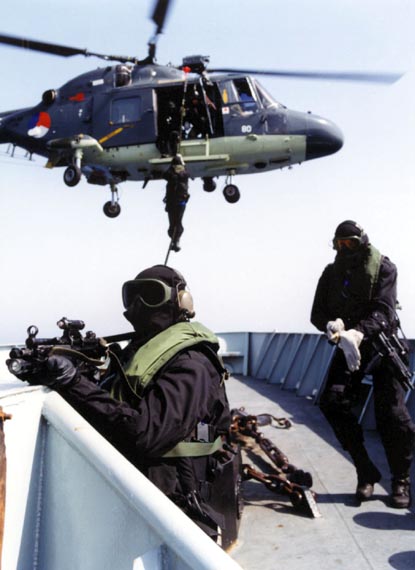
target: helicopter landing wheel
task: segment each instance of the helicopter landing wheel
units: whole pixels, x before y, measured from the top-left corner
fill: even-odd
[[[213,192],[216,188],[216,183],[213,179],[212,177],[204,177],[203,180],[203,190],[207,192]]]
[[[103,209],[105,215],[110,218],[114,218],[118,216],[121,212],[121,208],[118,202],[115,202],[109,201],[104,204]]]
[[[233,184],[228,184],[224,187],[223,192],[223,194],[225,198],[226,201],[230,203],[236,203],[240,198],[240,192],[237,186]]]
[[[66,169],[63,176],[64,181],[67,186],[72,187],[78,184],[81,178],[81,172],[80,168],[74,165],[69,165]]]

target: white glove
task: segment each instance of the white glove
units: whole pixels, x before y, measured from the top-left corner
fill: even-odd
[[[345,330],[345,326],[343,321],[341,318],[337,318],[337,319],[333,321],[329,321],[326,326],[326,330],[327,330],[326,334],[328,338],[329,341],[333,341],[338,337],[338,333]]]
[[[346,361],[349,371],[354,372],[359,370],[361,362],[361,355],[359,349],[361,343],[363,338],[363,333],[354,329],[352,329],[345,331],[341,331],[339,334],[339,347],[343,350]]]

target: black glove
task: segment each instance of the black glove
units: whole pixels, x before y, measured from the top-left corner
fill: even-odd
[[[15,374],[20,380],[25,381],[32,385],[41,385],[56,388],[72,385],[76,382],[78,378],[77,369],[70,359],[64,356],[52,355],[44,362],[35,364],[32,370],[27,369],[17,374]]]
[[[51,387],[57,388],[69,386],[77,382],[78,376],[76,367],[70,359],[63,356],[53,355],[48,358],[46,369],[46,377],[42,384]]]

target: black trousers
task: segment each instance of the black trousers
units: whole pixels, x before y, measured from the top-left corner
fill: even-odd
[[[185,202],[184,204],[180,203],[181,204],[176,204],[168,205],[167,209],[169,221],[168,235],[172,240],[177,242],[180,238],[183,233],[184,229],[182,224],[182,220],[186,206]]]
[[[386,454],[392,477],[397,478],[408,477],[414,453],[415,439],[415,425],[412,421],[405,402],[405,391],[395,377],[386,358],[380,358],[371,370],[376,424]],[[348,371],[343,352],[338,347],[329,370],[326,384],[320,399],[320,408],[332,427],[343,449],[349,452],[356,465],[356,457],[360,454],[364,446],[363,432],[359,423],[356,409],[361,399],[361,384],[365,373],[365,369],[372,355],[368,347],[361,346],[362,364],[360,371],[352,373]]]

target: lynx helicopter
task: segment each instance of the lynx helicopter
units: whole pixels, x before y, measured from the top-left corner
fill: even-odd
[[[37,154],[47,158],[46,167],[64,167],[63,179],[67,186],[76,186],[83,175],[90,184],[109,185],[112,199],[104,204],[104,213],[109,217],[117,217],[121,211],[117,185],[125,181],[144,181],[143,188],[149,181],[162,179],[175,153],[181,153],[191,178],[202,177],[204,190],[210,192],[216,188],[215,178],[225,175],[224,198],[231,203],[238,202],[240,195],[238,187],[232,183],[232,176],[279,169],[335,153],[343,146],[342,131],[332,122],[316,115],[291,110],[278,102],[264,89],[254,76],[259,75],[321,79],[392,82],[400,78],[398,74],[272,71],[208,68],[208,56],[186,56],[179,67],[156,64],[156,43],[163,29],[171,0],[157,0],[151,17],[157,28],[148,45],[148,54],[143,60],[133,57],[99,54],[82,49],[0,34],[0,43],[65,57],[77,55],[92,56],[117,64],[96,69],[72,79],[58,89],[50,89],[44,92],[40,103],[33,107],[0,113],[0,144],[7,143],[25,149],[29,155]]]

